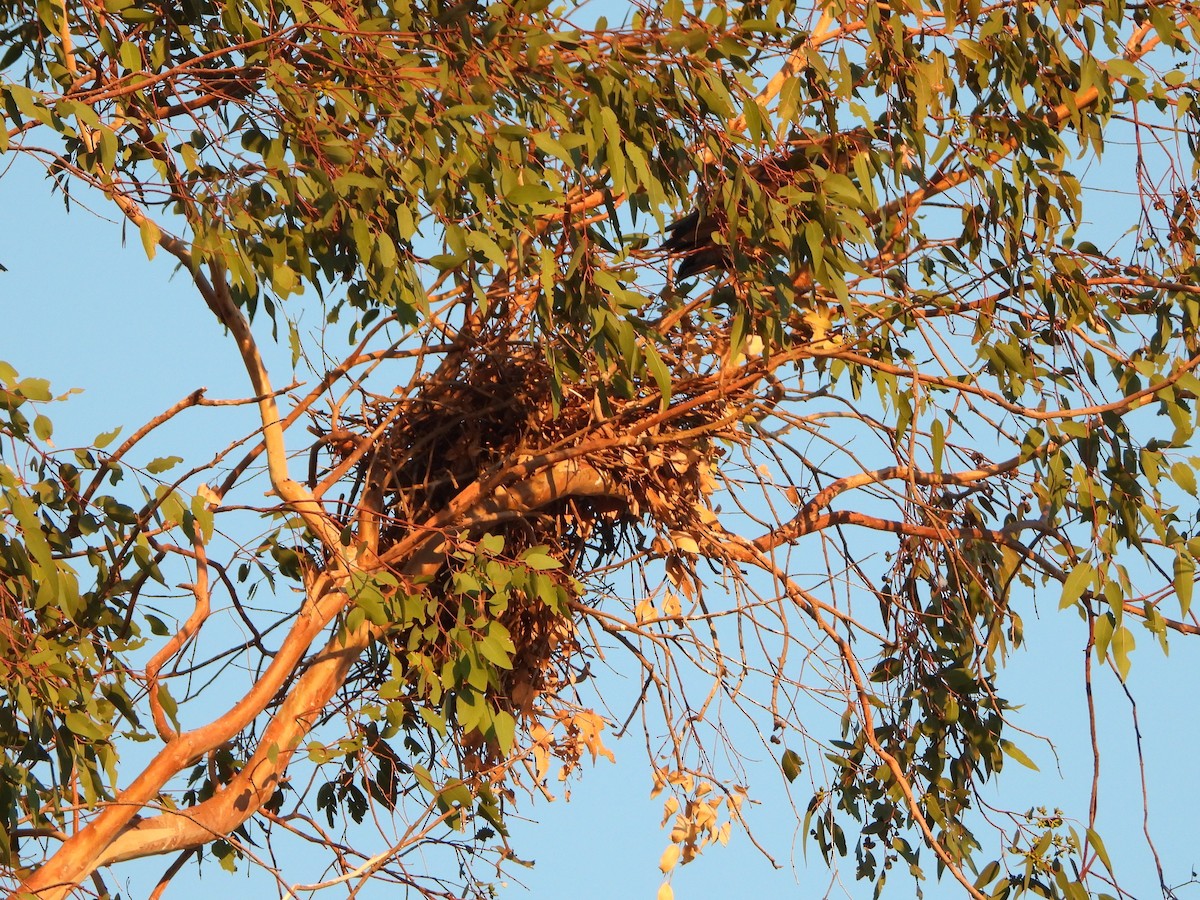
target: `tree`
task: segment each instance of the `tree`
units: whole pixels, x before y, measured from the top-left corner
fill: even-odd
[[[256,860],[254,847],[290,834],[326,849],[335,879],[390,878],[425,896],[485,896],[488,874],[472,861],[510,857],[504,817],[609,749],[620,715],[643,722],[652,779],[672,821],[664,873],[739,825],[744,797],[731,718],[754,727],[805,805],[803,833],[829,862],[853,854],[855,876],[882,885],[893,863],[933,868],[972,897],[1104,895],[1114,878],[1094,817],[980,812],[978,789],[1025,755],[1002,675],[1034,592],[1059,600],[1090,663],[1128,674],[1135,637],[1149,631],[1162,645],[1200,630],[1189,610],[1199,538],[1193,514],[1198,340],[1195,50],[1200,23],[1192,4],[895,2],[804,7],[788,1],[632,3],[619,27],[546,2],[208,1],[3,2],[0,151],[39,162],[63,201],[116,210],[150,256],[168,255],[222,326],[247,375],[247,400],[213,400],[198,389],[122,440],[115,431],[78,450],[54,448],[50,385],[4,366],[0,601],[4,602],[1,801],[10,889],[47,900],[102,887],[104,868],[155,854],[175,854],[156,895],[191,857]],[[211,460],[162,444],[161,425],[231,401],[254,406],[261,422]],[[399,821],[381,853],[360,852],[339,839],[338,822]],[[631,709],[606,714],[606,666],[634,672],[644,688]],[[1126,187],[1128,222],[1092,222],[1107,201],[1086,178]],[[404,854],[425,843],[460,857],[440,872],[412,869]],[[284,388],[259,349],[286,340],[297,380]]]

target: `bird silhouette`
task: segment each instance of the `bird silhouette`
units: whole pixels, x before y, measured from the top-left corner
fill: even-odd
[[[765,191],[772,193],[789,184],[801,184],[807,179],[819,179],[822,172],[847,172],[851,167],[854,155],[870,147],[870,137],[864,128],[836,134],[808,136],[791,140],[783,152],[766,157],[748,168],[746,173]],[[668,235],[659,248],[680,261],[675,273],[677,279],[685,279],[712,269],[727,271],[733,266],[733,257],[728,241],[718,242],[714,238],[724,232],[729,222],[725,210],[719,206],[708,208],[703,203],[667,226]]]

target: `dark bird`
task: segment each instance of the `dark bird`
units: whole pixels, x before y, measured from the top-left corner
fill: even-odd
[[[765,191],[773,193],[787,184],[802,183],[805,175],[819,177],[818,167],[828,172],[846,172],[850,169],[854,155],[870,147],[870,139],[865,129],[855,129],[844,133],[806,137],[789,141],[786,151],[764,158],[747,169],[747,174]],[[675,278],[684,279],[712,269],[729,270],[734,264],[729,242],[719,243],[713,237],[724,233],[728,224],[726,212],[719,206],[709,209],[700,206],[666,226],[669,235],[659,248],[680,261]]]

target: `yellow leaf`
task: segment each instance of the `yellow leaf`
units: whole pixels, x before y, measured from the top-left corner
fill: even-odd
[[[662,821],[664,827],[670,817],[678,811],[679,807],[679,800],[672,794],[664,804],[664,813]]]
[[[698,544],[694,538],[685,534],[679,533],[673,533],[672,539],[676,547],[683,552],[693,554],[698,554],[700,549]]]
[[[657,900],[673,900],[673,891],[669,883],[663,883],[660,887],[657,894]]]
[[[605,727],[605,722],[601,716],[589,710],[584,710],[572,716],[570,720],[571,727],[576,731],[578,737],[591,753],[594,762],[599,756],[603,756],[611,762],[615,762],[615,756],[609,749],[603,746],[600,735],[601,730]]]
[[[656,768],[654,775],[654,783],[649,797],[654,800],[662,791],[665,785],[662,775],[662,771]],[[666,818],[664,817],[663,823],[665,824]]]
[[[679,859],[681,852],[680,847],[676,844],[670,844],[662,854],[659,865],[660,870],[665,874],[669,873],[675,866]]]
[[[140,234],[144,249],[149,259],[153,259],[156,253],[161,235],[160,229],[154,222],[148,219],[144,219],[139,226]]]

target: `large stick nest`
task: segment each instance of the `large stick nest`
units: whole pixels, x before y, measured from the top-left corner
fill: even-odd
[[[577,463],[591,467],[609,490],[557,497],[534,508],[510,510],[483,526],[451,525],[446,564],[433,585],[447,629],[462,618],[451,584],[457,564],[451,551],[487,532],[505,537],[505,555],[514,558],[529,547],[546,547],[564,566],[548,574],[574,592],[591,567],[613,560],[622,548],[631,553],[643,551],[652,535],[654,551],[678,558],[696,552],[700,531],[713,520],[709,500],[717,485],[713,471],[727,441],[738,440],[741,418],[760,401],[761,381],[742,379],[734,389],[720,375],[679,377],[667,405],[652,377],[625,383],[624,396],[611,377],[558,382],[542,348],[503,333],[475,343],[468,352],[449,353],[440,367],[405,397],[375,400],[358,421],[339,423],[365,435],[387,425],[381,437],[359,464],[359,481],[377,492],[388,519],[379,536],[380,553],[438,515],[461,491],[480,481],[501,483],[514,464],[547,454],[573,453]],[[502,683],[491,691],[492,701],[518,715],[529,715],[538,696],[555,693],[570,677],[570,661],[580,647],[571,618],[537,598],[516,592],[498,617],[517,647],[512,669],[502,674]],[[579,369],[593,373],[607,369],[590,356]]]
[[[500,334],[479,342],[468,352],[448,354],[443,365],[403,399],[379,399],[369,405],[355,429],[367,434],[390,419],[386,431],[362,463],[366,480],[377,485],[392,523],[379,538],[381,551],[417,525],[434,517],[462,490],[480,480],[499,479],[512,464],[545,454],[577,451],[578,459],[598,472],[615,489],[601,496],[572,496],[515,514],[487,530],[504,534],[512,550],[546,544],[561,551],[564,564],[573,561],[588,546],[604,551],[614,550],[618,537],[631,537],[640,544],[644,534],[692,530],[716,485],[711,471],[724,450],[722,441],[740,440],[739,421],[760,399],[761,381],[733,388],[720,382],[720,375],[678,378],[666,411],[658,387],[650,377],[627,384],[624,396],[605,378],[558,383],[541,347]],[[590,373],[607,369],[589,355],[581,368]]]

